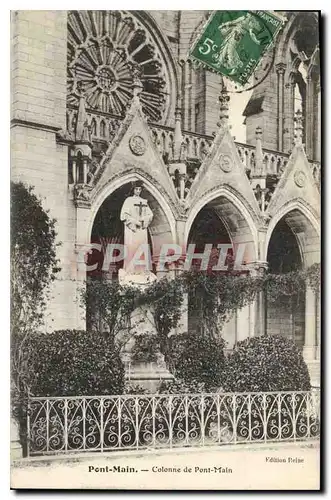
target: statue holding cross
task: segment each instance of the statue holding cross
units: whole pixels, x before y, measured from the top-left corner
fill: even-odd
[[[133,257],[138,255],[139,260],[139,250],[145,251],[148,247],[148,237],[147,228],[152,220],[153,216],[153,213],[149,207],[146,199],[140,197],[143,186],[142,182],[136,181],[133,185],[131,195],[127,197],[123,204],[120,216],[121,221],[123,221],[125,226],[124,233],[124,243],[126,250],[126,257],[124,261],[124,269],[127,273],[134,274],[140,274],[146,272],[146,267],[139,265],[132,264]],[[150,251],[148,256],[151,257]]]

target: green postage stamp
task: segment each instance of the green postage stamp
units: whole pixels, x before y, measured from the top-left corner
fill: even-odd
[[[202,33],[197,39],[190,52],[190,57],[201,62],[206,66],[242,85],[247,82],[267,50],[272,44],[284,21],[281,17],[266,11],[216,11],[212,15]]]

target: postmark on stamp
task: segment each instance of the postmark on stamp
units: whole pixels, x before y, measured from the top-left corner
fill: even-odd
[[[285,20],[273,13],[265,11],[216,11],[211,16],[203,31],[196,40],[189,54],[192,59],[227,77],[240,85],[245,85],[250,78],[266,52],[272,45]]]

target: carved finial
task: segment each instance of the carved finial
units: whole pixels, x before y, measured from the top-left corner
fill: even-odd
[[[88,125],[88,123],[87,119],[86,119],[83,126],[82,140],[85,142],[91,142],[91,126]]]
[[[302,145],[303,131],[303,121],[302,114],[301,110],[297,110],[295,114],[294,123],[295,121],[295,144],[298,145]]]
[[[133,80],[133,97],[134,101],[135,101],[139,100],[139,96],[143,90],[143,86],[141,81],[141,77],[143,72],[141,66],[137,63],[132,63],[131,61],[130,66],[131,72]]]
[[[265,176],[265,171],[263,159],[262,140],[262,130],[260,126],[258,126],[255,133],[256,137],[255,161],[254,176],[263,177]]]
[[[183,140],[182,132],[181,127],[181,119],[182,115],[180,106],[177,106],[175,112],[175,120],[174,141],[174,160],[178,160],[180,159],[181,147]],[[179,101],[176,102],[179,103]]]
[[[229,109],[229,102],[230,98],[228,94],[228,93],[222,78],[222,87],[221,92],[219,97],[220,107],[220,121],[216,124],[220,127],[224,128],[228,127]]]
[[[85,106],[85,96],[82,92],[79,98],[79,105],[78,109],[76,126],[75,133],[75,137],[76,141],[80,141],[84,140],[83,138],[84,134],[84,130],[86,125],[87,120],[87,116]]]
[[[256,141],[261,141],[262,137],[262,129],[259,125],[257,128],[256,126],[256,133],[255,131],[256,137]]]

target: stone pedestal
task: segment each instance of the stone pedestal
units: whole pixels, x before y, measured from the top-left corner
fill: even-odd
[[[131,315],[128,331],[122,333],[129,335],[129,339],[122,350],[122,358],[125,368],[125,377],[128,383],[133,386],[140,386],[152,393],[156,392],[160,384],[164,380],[172,380],[173,376],[168,370],[165,363],[163,355],[158,351],[149,360],[145,360],[140,357],[139,360],[134,359],[134,349],[137,337],[144,336],[152,338],[153,336],[157,337],[157,332],[152,312],[150,306],[143,305],[136,308]],[[143,291],[150,283],[156,279],[156,275],[150,274],[149,278],[138,275],[133,276],[125,275],[125,281],[120,284],[124,285],[128,285],[137,287]]]
[[[23,454],[22,451],[22,447],[19,438],[19,434],[18,425],[15,420],[11,417],[10,424],[10,454],[11,460],[16,460],[22,458]]]
[[[162,381],[169,381],[173,380],[173,376],[167,369],[163,359],[160,365],[159,361],[153,362],[133,362],[126,365],[125,370],[125,376],[126,380],[130,385],[143,387],[143,388],[148,390],[151,393],[156,393]]]

